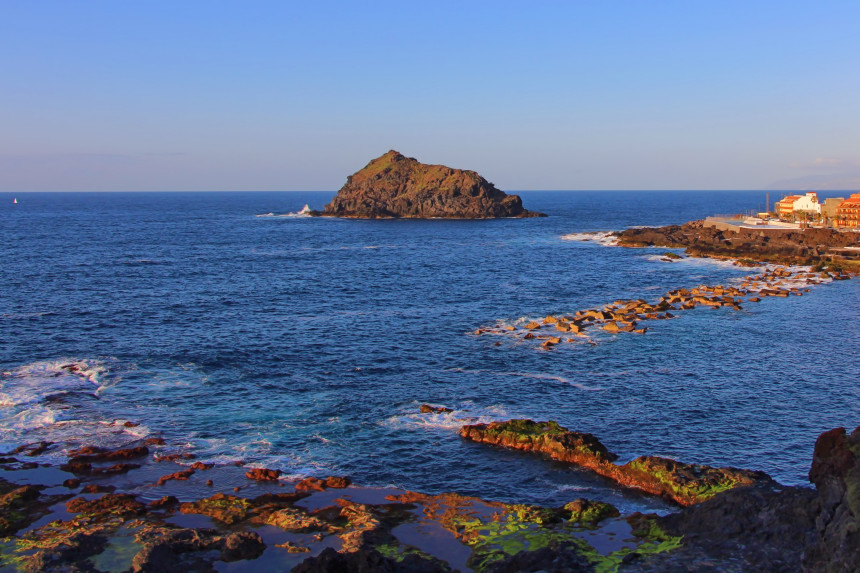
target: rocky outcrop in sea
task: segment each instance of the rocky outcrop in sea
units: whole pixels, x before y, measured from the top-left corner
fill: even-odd
[[[358,218],[443,218],[474,219],[546,216],[525,209],[519,196],[506,194],[473,171],[455,169],[441,165],[426,165],[392,150],[370,162],[367,166],[347,178],[347,182],[320,214],[324,216]]]

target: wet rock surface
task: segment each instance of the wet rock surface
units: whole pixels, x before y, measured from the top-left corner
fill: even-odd
[[[0,481],[0,523],[4,539],[0,568],[12,571],[213,571],[230,562],[231,570],[358,571],[400,571],[433,572],[469,568],[477,572],[554,571],[856,571],[860,565],[860,545],[857,540],[860,481],[860,428],[849,434],[842,427],[823,433],[817,441],[810,477],[817,489],[783,487],[766,479],[745,487],[716,487],[721,491],[706,496],[709,468],[646,456],[619,467],[614,456],[593,435],[571,432],[555,423],[521,420],[474,429],[493,436],[497,444],[564,457],[569,449],[573,458],[622,469],[637,461],[649,475],[665,472],[672,478],[663,482],[679,484],[704,500],[663,516],[635,514],[623,516],[608,503],[580,498],[556,508],[488,501],[454,493],[433,495],[397,490],[380,491],[351,486],[347,478],[313,478],[291,484],[296,491],[281,491],[285,483],[248,478],[243,492],[256,490],[246,497],[218,492],[201,500],[181,501],[166,492],[187,482],[170,480],[160,485],[141,477],[147,499],[132,491],[110,492],[140,469],[118,476],[86,476],[90,483],[69,484],[78,494],[44,495],[44,487]],[[622,547],[598,552],[587,536],[625,522],[630,526]],[[431,548],[449,548],[436,556],[400,540],[398,530],[433,531]],[[243,478],[243,471],[233,466],[215,466],[206,473],[230,472]],[[153,461],[140,460],[153,471],[164,466]],[[449,549],[455,545],[467,553],[458,558]],[[274,531],[282,532],[275,542],[263,539]],[[19,470],[6,470],[6,478]]]
[[[504,193],[473,171],[454,169],[441,165],[426,165],[392,150],[370,162],[367,166],[347,178],[347,182],[320,215],[327,216],[361,218],[451,218],[472,219],[545,216],[525,209],[519,196]]]
[[[714,468],[709,466],[685,463],[665,458],[650,456],[642,456],[620,466],[612,462],[618,457],[610,451],[593,435],[570,431],[553,421],[537,422],[530,420],[520,419],[507,421],[463,426],[459,432],[462,437],[478,442],[502,446],[545,454],[554,459],[584,467],[623,486],[659,496],[682,505],[690,505],[704,501],[724,490],[773,481],[765,473],[733,468]]]

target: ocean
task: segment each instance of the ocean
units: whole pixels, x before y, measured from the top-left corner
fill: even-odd
[[[35,461],[60,462],[66,449],[87,444],[122,446],[152,435],[164,436],[169,450],[193,452],[199,460],[221,463],[244,460],[253,465],[283,470],[288,477],[347,475],[358,485],[399,487],[432,494],[453,491],[492,500],[559,505],[579,496],[609,501],[624,511],[661,510],[664,502],[621,490],[589,473],[533,455],[467,442],[456,434],[462,424],[524,417],[555,421],[573,430],[594,433],[622,462],[644,454],[672,457],[686,462],[764,470],[785,485],[805,485],[816,436],[830,428],[860,424],[860,283],[857,279],[813,286],[802,296],[745,304],[742,310],[698,308],[671,320],[653,321],[644,335],[603,333],[548,349],[512,334],[473,334],[480,328],[498,328],[629,299],[655,300],[669,290],[706,284],[737,284],[754,271],[711,259],[663,260],[664,248],[632,249],[608,246],[600,233],[636,226],[681,223],[709,215],[762,210],[765,192],[531,192],[521,192],[526,208],[547,213],[548,218],[475,221],[435,220],[348,220],[280,216],[309,206],[321,210],[333,192],[151,193],[35,193],[0,196],[0,451],[43,440],[56,443]],[[423,403],[451,408],[451,412],[419,413]]]

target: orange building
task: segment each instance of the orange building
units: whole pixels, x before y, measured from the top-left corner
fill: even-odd
[[[774,206],[774,210],[779,218],[791,218],[794,211],[794,203],[803,197],[799,195],[790,195],[785,197],[781,200],[776,202]]]
[[[860,228],[860,194],[853,194],[840,204],[836,211],[836,218],[837,226],[842,227]]]

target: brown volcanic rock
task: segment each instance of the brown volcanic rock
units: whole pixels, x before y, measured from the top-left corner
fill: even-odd
[[[844,428],[837,428],[821,434],[816,442],[809,477],[817,488],[821,507],[815,521],[818,543],[807,551],[804,565],[811,571],[860,571],[860,427],[848,435]]]
[[[699,503],[723,491],[742,486],[774,483],[766,473],[734,468],[714,468],[706,465],[688,464],[665,458],[650,456],[642,456],[620,466],[612,462],[618,458],[612,453],[591,434],[572,432],[552,421],[542,422],[519,419],[507,421],[463,426],[460,431],[460,436],[479,442],[544,453],[554,459],[588,468],[602,476],[611,479],[620,485],[663,497],[684,506]]]
[[[812,264],[828,254],[829,249],[856,246],[860,237],[860,233],[820,228],[796,229],[772,229],[766,232],[760,229],[742,228],[738,231],[724,230],[704,226],[702,220],[656,228],[647,227],[627,229],[617,234],[619,245],[634,247],[650,246],[667,247],[685,247],[687,255],[696,256],[747,258],[776,262],[802,264]]]
[[[451,218],[474,219],[509,217],[529,217],[545,215],[524,209],[520,197],[516,195],[508,195],[488,182],[475,172],[450,168],[442,165],[426,165],[392,150],[373,160],[364,168],[347,178],[347,182],[339,191],[336,197],[324,209],[322,216],[362,218]]]

